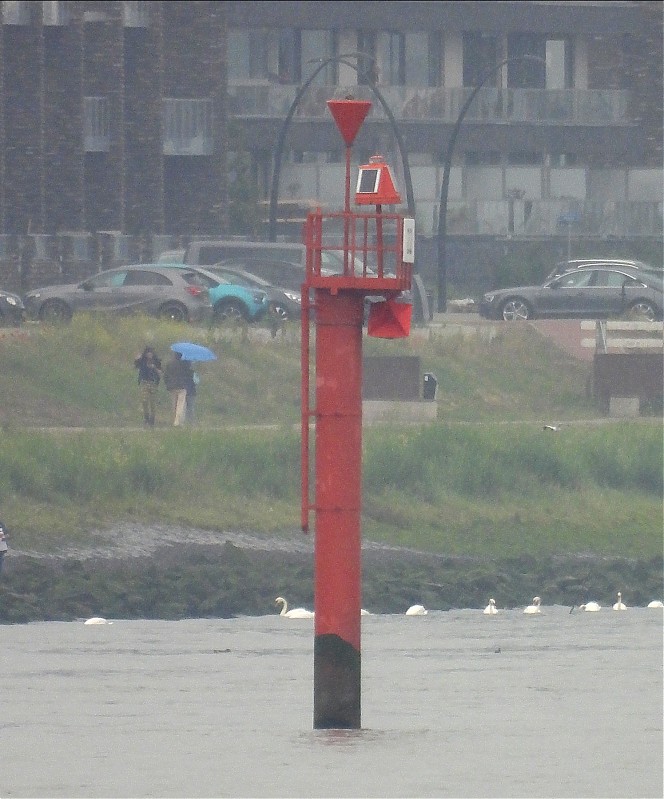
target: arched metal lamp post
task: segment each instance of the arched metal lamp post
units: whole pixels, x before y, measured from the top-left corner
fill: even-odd
[[[269,241],[276,242],[276,219],[281,165],[286,136],[292,119],[302,98],[318,74],[330,63],[342,63],[358,72],[358,66],[346,60],[347,58],[374,60],[371,56],[365,53],[356,52],[325,58],[298,90],[285,118],[280,128],[275,146],[273,175],[271,187],[269,213]],[[403,167],[408,211],[409,216],[415,217],[415,207],[412,183],[407,154],[401,133],[391,110],[384,97],[373,82],[369,81],[368,85],[383,109],[391,125],[398,146]]]
[[[447,274],[446,251],[446,224],[450,174],[454,149],[460,129],[466,114],[474,99],[489,77],[508,64],[521,61],[534,61],[545,64],[545,59],[532,55],[525,55],[506,59],[483,73],[478,83],[473,89],[462,107],[453,128],[448,143],[444,163],[444,170],[440,197],[437,242],[437,312],[445,312],[447,308]]]

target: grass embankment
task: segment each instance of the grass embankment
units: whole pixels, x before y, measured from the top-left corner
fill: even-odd
[[[9,557],[0,584],[0,621],[74,618],[100,614],[120,618],[273,613],[276,594],[311,604],[313,589],[311,556],[278,552],[247,552],[230,545],[170,547],[149,556],[112,560],[54,560],[37,557],[105,544],[94,533],[128,521],[226,531],[299,538],[300,477],[299,422],[300,360],[297,328],[277,338],[176,326],[145,319],[102,323],[78,318],[66,328],[37,328],[25,337],[0,338],[0,512],[11,533],[10,548],[33,553],[33,557]],[[608,603],[619,588],[637,605],[661,593],[662,543],[662,427],[660,418],[608,424],[569,424],[554,433],[542,430],[542,421],[590,420],[596,414],[586,390],[591,367],[567,357],[526,325],[514,325],[492,340],[451,335],[394,342],[366,340],[365,354],[419,355],[422,369],[439,376],[439,421],[423,426],[375,426],[363,434],[363,539],[428,552],[425,557],[368,550],[363,558],[363,603],[375,612],[398,612],[417,601],[432,608],[479,607],[494,595],[502,607],[526,603],[537,593],[548,603],[577,603],[592,598]],[[220,359],[202,365],[196,428],[172,429],[167,391],[161,390],[157,429],[143,430],[133,358],[149,342],[166,359],[170,342],[190,339],[213,346]]]
[[[0,451],[0,506],[15,548],[51,552],[64,543],[86,542],[92,530],[117,521],[169,522],[215,530],[243,530],[290,534],[299,527],[299,435],[293,428],[299,417],[299,342],[296,328],[274,339],[167,324],[148,319],[101,322],[77,317],[69,327],[38,328],[25,338],[0,340],[0,391],[2,395],[3,445]],[[377,427],[364,430],[363,531],[365,538],[438,553],[496,558],[529,555],[588,553],[641,558],[662,555],[662,420],[564,427],[558,433],[544,432],[534,420],[571,420],[595,416],[586,389],[590,367],[569,358],[525,325],[515,325],[493,340],[457,336],[389,342],[367,339],[365,353],[419,355],[423,369],[439,376],[439,421],[422,427]],[[197,429],[170,429],[168,396],[162,389],[160,415],[163,429],[135,429],[141,420],[133,358],[150,341],[166,361],[170,342],[187,339],[211,345],[220,359],[202,365]],[[93,430],[57,434],[25,428],[32,425],[88,427]],[[232,428],[244,424],[274,425],[255,429]]]
[[[365,430],[363,532],[366,539],[443,554],[496,558],[582,553],[647,558],[661,554],[662,493],[661,489],[662,453],[660,436],[653,425],[618,424],[587,429],[568,428],[555,435],[527,425],[474,427],[433,425],[398,431],[376,428]],[[168,523],[219,531],[249,531],[288,536],[299,527],[299,436],[292,430],[173,430],[132,432],[86,431],[60,435],[37,431],[5,433],[0,456],[0,491],[4,517],[12,520],[12,545],[18,549],[56,553],[61,547],[91,544],[90,532],[121,520]]]

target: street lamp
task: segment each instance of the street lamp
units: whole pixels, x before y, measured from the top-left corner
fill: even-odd
[[[440,195],[437,245],[437,312],[446,312],[447,306],[446,223],[450,174],[454,147],[464,118],[474,99],[489,77],[506,65],[512,63],[522,61],[533,61],[541,63],[546,63],[544,59],[533,55],[525,55],[505,59],[482,74],[478,83],[473,89],[462,107],[453,128],[448,143],[444,163],[444,169]]]
[[[330,63],[342,63],[359,72],[358,66],[346,60],[351,57],[358,61],[362,58],[374,61],[372,57],[365,53],[355,52],[330,57],[321,61],[319,65],[298,90],[280,128],[275,146],[273,175],[270,194],[268,239],[272,242],[276,241],[276,220],[281,164],[286,135],[292,119],[302,98],[317,75]],[[412,182],[407,154],[401,133],[393,114],[384,97],[373,81],[369,80],[368,85],[371,90],[381,105],[391,125],[399,150],[402,162],[406,187],[406,194],[409,217],[415,217],[415,206]]]

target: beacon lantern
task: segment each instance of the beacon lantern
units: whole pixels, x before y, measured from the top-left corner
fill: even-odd
[[[401,197],[397,191],[390,167],[384,160],[382,156],[376,155],[370,158],[370,163],[359,167],[355,199],[356,205],[373,205],[377,206],[401,204]]]

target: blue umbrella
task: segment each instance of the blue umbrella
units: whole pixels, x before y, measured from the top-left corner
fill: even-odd
[[[209,361],[216,360],[217,356],[213,351],[206,347],[201,345],[189,342],[179,342],[171,345],[170,349],[175,352],[180,353],[185,360],[192,361]]]

